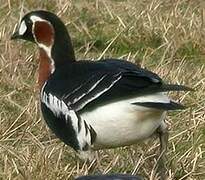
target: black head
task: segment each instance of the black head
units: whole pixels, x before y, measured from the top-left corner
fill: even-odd
[[[22,18],[18,27],[15,32],[12,36],[11,39],[21,39],[31,41],[37,43],[35,40],[34,28],[35,28],[36,23],[40,22],[44,22],[47,23],[56,31],[55,34],[60,32],[62,36],[67,34],[67,30],[65,26],[61,20],[54,14],[50,12],[42,10],[36,10],[38,11],[33,11],[28,13]]]
[[[32,29],[33,23],[29,17],[30,16],[24,16],[21,21],[18,27],[14,33],[11,37],[11,39],[21,39],[28,40],[34,42],[35,42],[32,32]]]
[[[71,41],[66,27],[59,17],[52,13],[47,11],[41,10],[36,10],[38,11],[33,11],[28,13],[22,18],[18,27],[15,32],[12,36],[11,39],[21,39],[30,41],[35,43],[39,45],[39,47],[47,47],[51,48],[51,55],[55,62],[56,59],[60,59],[60,61],[64,61],[64,59],[72,61],[75,60],[74,53]]]

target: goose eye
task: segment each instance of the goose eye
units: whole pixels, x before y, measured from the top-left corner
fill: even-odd
[[[33,23],[32,22],[29,18],[27,21],[28,26],[29,25]]]

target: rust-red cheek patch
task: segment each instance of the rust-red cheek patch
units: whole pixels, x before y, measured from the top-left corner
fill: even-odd
[[[33,32],[38,43],[48,46],[51,46],[53,44],[54,38],[54,30],[52,26],[52,25],[45,21],[36,21],[34,25],[34,29],[33,31],[35,32]]]

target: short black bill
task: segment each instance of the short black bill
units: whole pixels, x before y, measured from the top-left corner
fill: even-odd
[[[18,31],[17,31],[15,32],[14,32],[10,39],[12,40],[17,39],[21,36],[19,35]]]

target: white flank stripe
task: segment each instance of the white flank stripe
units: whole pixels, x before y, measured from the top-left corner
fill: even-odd
[[[75,110],[70,110],[66,104],[65,103],[65,102],[59,99],[55,96],[50,93],[46,94],[48,93],[42,92],[41,96],[41,100],[54,114],[58,117],[61,115],[59,114],[63,114],[66,118],[67,120],[67,116],[70,116],[72,123],[73,127],[75,130],[76,132],[78,129],[78,119],[74,111]]]
[[[81,129],[79,133],[78,128],[79,130],[78,123],[79,119],[74,110],[70,109],[69,108],[65,103],[64,101],[59,99],[55,96],[50,93],[46,94],[48,93],[43,92],[43,88],[42,87],[41,100],[58,118],[60,115],[60,114],[64,115],[66,120],[71,120],[74,131],[75,130],[77,137],[78,142],[81,149],[83,148],[86,143],[89,145],[91,144],[91,135],[89,129],[88,130],[88,134],[86,135],[85,125],[83,120],[80,121],[81,125]],[[87,124],[89,128],[89,126],[91,125]]]
[[[88,145],[91,145],[91,135],[89,129],[89,124],[87,124],[87,127],[85,125],[86,122],[83,120],[81,120],[81,129],[79,133],[78,131],[78,133],[77,137],[78,135],[78,140],[81,147],[82,149],[85,145],[85,143],[86,141]],[[87,130],[88,132],[86,136],[86,127],[87,129],[88,128]]]

